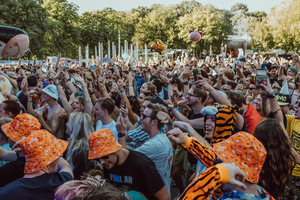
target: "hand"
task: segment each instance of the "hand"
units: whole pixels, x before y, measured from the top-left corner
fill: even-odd
[[[62,68],[59,68],[57,71],[56,76],[55,74],[54,80],[58,79],[61,75],[62,71]]]
[[[35,117],[39,120],[43,119],[42,115],[39,113],[35,111],[34,110],[33,116]]]
[[[174,105],[173,104],[170,100],[165,100],[165,102],[167,105],[169,109],[173,109]]]
[[[80,83],[81,85],[85,85],[85,83],[84,78],[79,75],[75,74],[74,73],[73,77],[75,81]]]
[[[166,124],[173,122],[172,121],[170,117],[167,113],[160,111],[159,111],[156,116],[159,121],[160,119],[161,123]]]
[[[178,144],[185,144],[187,140],[188,137],[178,128],[173,128],[175,129],[170,130],[167,134],[170,140],[171,140]]]
[[[105,83],[105,77],[101,76],[103,77],[98,77],[97,81],[98,83],[99,91],[101,91],[101,89],[105,89],[106,88]]]
[[[238,84],[235,89],[235,90],[240,91],[244,90],[243,89],[243,84]]]
[[[173,127],[176,128],[180,128],[182,130],[186,130],[186,128],[189,124],[185,122],[181,121],[174,121],[173,123]]]
[[[246,102],[247,104],[251,102],[254,98],[254,94],[253,93],[251,94],[247,94],[246,97]]]
[[[260,84],[263,88],[267,95],[271,95],[269,94],[273,93],[273,90],[270,84],[269,79],[267,79],[267,85],[261,84]]]
[[[116,124],[116,128],[119,133],[125,133],[127,125],[127,118],[125,118],[120,114],[117,120]]]
[[[223,184],[222,187],[224,188],[232,188],[230,189],[232,192],[233,188],[235,190],[241,191],[245,191],[246,189],[246,185],[244,184],[245,178],[245,173],[238,167],[233,163],[223,163],[220,165],[224,165],[227,169],[229,173],[229,179],[228,183]],[[228,187],[229,184],[232,187]],[[228,191],[229,190],[227,189],[224,191]],[[227,187],[223,187],[226,185],[227,185]]]
[[[204,77],[200,76],[197,76],[199,77],[199,80],[195,82],[196,87],[201,87],[201,88],[209,91],[210,90],[214,88],[208,83]]]
[[[18,141],[12,146],[12,150],[15,150],[15,152],[22,152],[22,149],[20,147],[20,143],[27,137],[22,136],[24,137]]]
[[[120,114],[124,117],[122,118],[127,118],[128,114],[128,108],[127,108],[123,105],[120,109]]]
[[[178,107],[183,107],[184,109],[187,105],[187,101],[185,98],[184,100],[178,101],[177,104]]]
[[[119,90],[123,90],[124,88],[124,83],[122,79],[119,79],[117,82],[117,84],[119,88]]]

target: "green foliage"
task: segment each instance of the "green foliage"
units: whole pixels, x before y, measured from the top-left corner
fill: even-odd
[[[119,30],[121,33],[121,41],[127,40],[129,43],[139,42],[140,48],[143,48],[145,44],[149,47],[156,39],[160,39],[169,46],[167,48],[191,48],[198,52],[208,52],[211,44],[215,53],[219,53],[222,41],[230,34],[238,34],[242,35],[248,32],[252,37],[252,48],[256,50],[267,50],[273,48],[280,48],[286,51],[296,50],[300,50],[300,0],[288,0],[275,7],[273,7],[268,15],[263,11],[250,12],[246,4],[237,3],[229,10],[219,10],[211,5],[203,6],[198,2],[194,0],[190,1],[183,1],[179,4],[174,4],[167,6],[159,4],[155,4],[149,7],[141,7],[134,8],[127,12],[114,10],[110,8],[83,13],[82,15],[78,15],[78,6],[65,0],[5,0],[0,7],[0,24],[19,28],[27,32],[30,38],[30,47],[32,54],[28,53],[25,57],[36,57],[40,59],[44,58],[48,55],[56,55],[61,52],[64,57],[78,58],[77,52],[78,46],[90,46],[90,55],[94,53],[94,48],[101,41],[104,45],[104,51],[107,51],[107,44],[108,40],[117,44]],[[200,42],[194,43],[188,40],[188,33],[189,29],[193,29],[205,32]]]

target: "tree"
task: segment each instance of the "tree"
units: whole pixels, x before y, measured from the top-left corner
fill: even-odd
[[[47,53],[48,55],[61,53],[67,57],[77,57],[77,48],[79,43],[80,35],[79,30],[77,27],[78,15],[77,10],[78,12],[78,6],[72,3],[70,3],[66,0],[44,0],[42,6],[46,9],[49,14],[48,18],[50,26],[45,36],[46,44],[48,46]]]
[[[25,57],[29,58],[33,56],[36,57],[43,57],[46,53],[46,49],[44,37],[49,27],[48,16],[47,10],[40,5],[39,1],[25,0],[10,0],[8,1],[3,1],[0,7],[0,24],[15,27],[23,30],[29,35],[30,41],[30,47],[32,54],[26,54]]]
[[[226,38],[227,33],[224,31],[228,25],[224,20],[224,12],[217,9],[210,5],[202,6],[194,9],[191,13],[179,18],[177,25],[180,31],[179,37],[183,39],[188,45],[196,50],[205,49],[208,53],[210,44],[214,45],[213,46],[214,50],[220,49],[222,41],[222,33],[224,33]],[[188,33],[189,29],[204,31],[203,37],[200,42],[196,43],[189,41],[188,37]]]
[[[300,48],[300,10],[300,0],[290,0],[282,2],[280,6],[275,6],[271,9],[270,13],[267,17],[267,25],[270,30],[270,35],[271,33],[274,41],[274,48],[279,48],[288,52],[294,50],[299,50]]]

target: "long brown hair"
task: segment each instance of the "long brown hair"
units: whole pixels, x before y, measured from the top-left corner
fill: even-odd
[[[268,118],[258,124],[253,134],[259,141],[263,144],[267,151],[267,156],[260,174],[260,178],[258,184],[268,191],[275,199],[280,199],[284,191],[287,184],[289,183],[293,168],[294,168],[295,159],[292,153],[291,146],[286,134],[277,120]]]

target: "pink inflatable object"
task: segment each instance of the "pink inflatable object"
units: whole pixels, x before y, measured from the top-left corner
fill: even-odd
[[[203,34],[203,32],[201,31],[195,31],[190,29],[189,31],[189,35],[188,36],[189,40],[194,41],[192,42],[196,42],[200,41]]]

